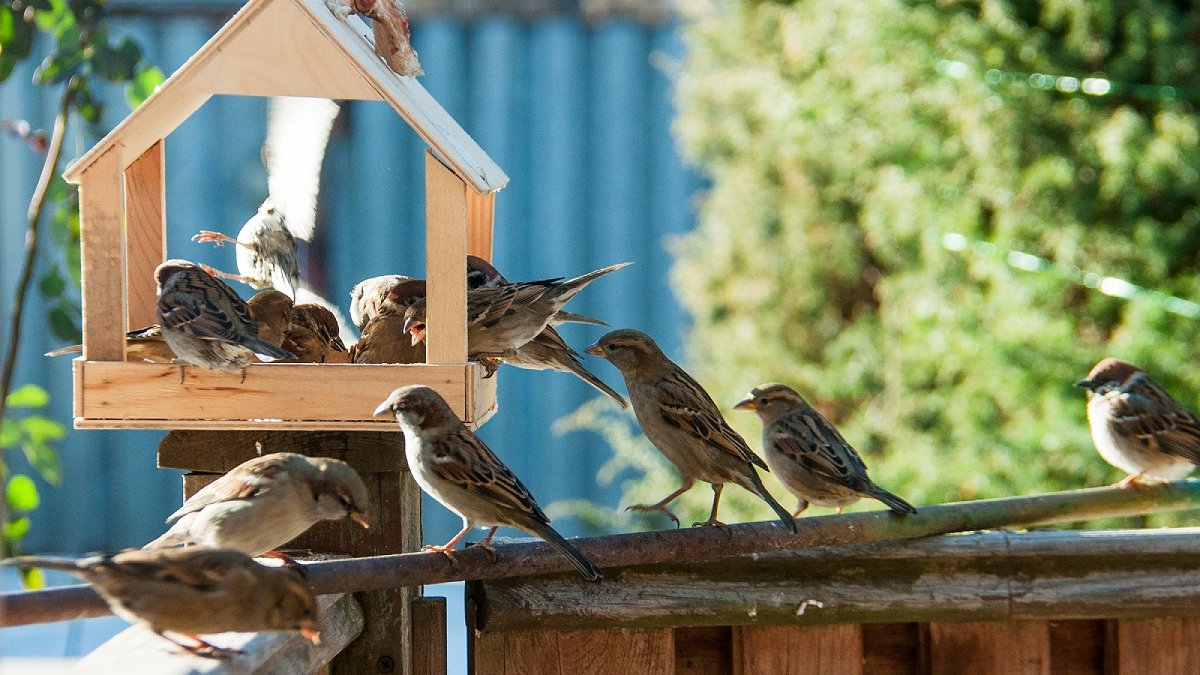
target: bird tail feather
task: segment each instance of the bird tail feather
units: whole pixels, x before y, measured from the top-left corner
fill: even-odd
[[[867,490],[867,494],[871,497],[885,504],[894,512],[902,515],[907,514],[913,514],[917,513],[917,509],[905,500],[898,496],[876,485],[872,484]]]
[[[571,561],[585,579],[589,581],[597,581],[603,577],[601,570],[549,525],[545,524],[540,527],[536,533],[555,548],[563,555]]]
[[[633,264],[632,262],[624,262],[599,269],[567,281],[559,285],[554,293],[560,302],[565,304],[569,299],[582,290],[589,284],[600,277]]]
[[[760,478],[753,466],[748,466],[749,476],[755,492],[768,504],[777,515],[782,523],[793,533],[798,532],[795,518],[767,491]]]

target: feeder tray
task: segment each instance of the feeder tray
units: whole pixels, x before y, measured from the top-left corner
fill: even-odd
[[[148,99],[64,173],[66,181],[80,186],[83,331],[83,354],[73,362],[75,428],[272,429],[396,430],[394,420],[372,418],[372,411],[395,387],[420,383],[437,389],[465,422],[476,427],[496,412],[495,378],[482,379],[483,367],[466,360],[466,254],[491,260],[495,192],[507,184],[508,177],[414,78],[396,75],[374,52],[369,29],[356,17],[339,18],[320,0],[251,0]],[[166,258],[164,139],[212,96],[216,95],[297,96],[386,101],[426,142],[426,263],[428,281],[427,364],[397,365],[319,364],[251,364],[244,377],[192,367],[126,361],[124,332],[156,322],[154,268]]]

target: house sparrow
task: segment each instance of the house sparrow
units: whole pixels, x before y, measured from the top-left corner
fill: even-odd
[[[311,241],[315,227],[315,215],[321,165],[334,120],[339,110],[337,104],[327,99],[296,97],[274,97],[269,101],[267,134],[261,151],[267,174],[269,195],[257,211],[243,226],[235,239],[222,233],[205,230],[194,236],[192,241],[222,244],[228,242],[235,243],[238,274],[220,272],[206,267],[206,271],[215,276],[242,281],[257,289],[271,287],[286,292],[295,299],[301,285],[297,260],[297,240]]]
[[[1116,485],[1123,487],[1135,484],[1144,476],[1167,480],[1175,480],[1185,477],[1200,461],[1200,421],[1137,366],[1114,358],[1105,358],[1095,365],[1086,378],[1074,384],[1087,390],[1087,414],[1094,444],[1100,455],[1110,464],[1130,474]]]
[[[365,304],[374,308],[364,310],[364,314],[368,313],[373,315],[363,329],[361,338],[350,348],[350,362],[355,363],[422,363],[426,361],[425,344],[413,343],[404,330],[405,312],[418,298],[424,298],[426,289],[424,280],[405,279],[388,287],[376,304],[373,300]],[[373,291],[369,298],[378,294]]]
[[[114,614],[132,623],[141,625],[190,652],[206,656],[224,656],[238,652],[220,648],[202,639],[198,635],[225,632],[298,631],[313,642],[318,643],[317,607],[313,595],[298,573],[290,569],[263,566],[241,552],[197,547],[188,549],[134,550],[110,556],[95,556],[77,560],[32,556],[9,559],[2,564],[66,571],[84,579],[106,600]],[[186,642],[166,634],[175,634],[190,641]]]
[[[329,310],[317,304],[306,303],[295,306],[292,319],[287,328],[282,347],[296,354],[298,362],[319,363],[350,362],[347,350],[339,335],[339,324],[334,314]]]
[[[255,354],[265,361],[292,358],[293,354],[259,337],[259,324],[252,316],[248,305],[225,283],[203,271],[199,266],[185,260],[171,259],[159,265],[154,272],[158,287],[157,316],[164,339],[181,362],[219,371],[245,374],[245,369]]]
[[[493,376],[501,357],[531,341],[548,326],[551,320],[567,301],[593,281],[602,276],[627,266],[632,263],[622,263],[600,269],[567,281],[556,279],[514,283],[492,287],[478,288],[467,292],[468,349],[470,358],[483,364],[487,370],[485,377]],[[424,341],[426,332],[425,318],[426,303],[423,297],[409,307],[405,314],[405,332],[411,334],[413,344]]]
[[[785,526],[796,532],[795,520],[766,490],[755,468],[767,469],[767,465],[750,449],[742,437],[729,426],[706,391],[678,365],[668,359],[649,336],[637,330],[623,329],[608,333],[585,350],[590,354],[604,358],[614,365],[624,377],[635,414],[646,436],[679,471],[682,483],[680,488],[655,504],[630,506],[628,511],[662,511],[678,525],[680,521],[666,506],[690,488],[697,479],[710,483],[715,494],[709,519],[695,525],[716,526],[728,532],[728,528],[716,518],[723,484],[732,482],[759,496],[773,509]]]
[[[375,51],[393,71],[402,76],[419,76],[424,74],[417,55],[410,42],[410,25],[400,0],[327,0],[327,6],[342,18],[350,14],[359,14],[370,18],[375,41]]]
[[[258,336],[264,340],[276,346],[282,346],[286,332],[294,319],[295,307],[293,299],[286,294],[277,290],[269,289],[260,291],[250,298],[247,302],[251,315],[258,323]]]
[[[353,323],[360,331],[364,329],[369,321],[375,317],[381,304],[389,291],[400,282],[413,279],[403,275],[394,274],[372,277],[361,281],[353,287],[351,293],[350,318]]]
[[[491,263],[477,256],[467,255],[467,289],[486,288],[492,288],[511,284]],[[582,314],[564,311],[560,309],[550,321],[550,326],[556,326],[566,323],[576,323],[601,326],[607,326],[607,323],[597,318]]]
[[[312,458],[293,453],[282,452],[264,455],[247,461],[198,491],[167,519],[168,523],[175,521],[167,532],[144,547],[158,548],[191,544],[236,550],[254,556],[276,549],[298,536],[318,521],[349,518],[365,528],[369,526],[365,516],[369,500],[367,489],[358,474],[344,461],[326,458]]]
[[[734,406],[737,410],[756,412],[763,424],[763,447],[766,461],[771,470],[798,499],[797,516],[812,503],[820,506],[835,507],[838,511],[865,496],[877,499],[899,514],[916,513],[916,509],[903,499],[874,484],[867,475],[867,468],[855,449],[843,438],[834,425],[813,408],[794,390],[782,384],[764,384],[753,389],[746,398]]]
[[[595,581],[602,577],[601,571],[552,528],[547,517],[537,505],[529,491],[487,446],[463,424],[440,395],[428,386],[412,385],[394,390],[374,411],[375,416],[392,415],[403,429],[406,457],[414,478],[424,491],[463,518],[463,529],[443,546],[426,545],[423,550],[441,552],[452,558],[452,549],[475,525],[490,526],[491,530],[481,545],[487,548],[498,526],[507,525],[541,537],[572,562],[587,581]]]

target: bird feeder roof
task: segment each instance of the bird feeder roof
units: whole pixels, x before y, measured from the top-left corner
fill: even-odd
[[[89,151],[65,169],[65,180],[78,184],[83,174],[109,150],[118,149],[121,168],[127,167],[155,143],[167,136],[213,95],[294,96],[387,101],[454,173],[478,193],[491,193],[507,185],[508,176],[414,78],[395,74],[375,53],[368,28],[357,16],[338,18],[323,0],[249,0],[235,16],[159,87],[157,91]]]

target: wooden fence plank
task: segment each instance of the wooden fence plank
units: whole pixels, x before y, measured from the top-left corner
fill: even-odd
[[[837,673],[841,675],[855,675],[863,673],[863,633],[857,624],[827,626],[743,626],[735,629],[735,660],[732,672],[738,675],[821,675],[827,673]]]
[[[1050,646],[1051,672],[1057,675],[1104,675],[1105,671],[1107,620],[1067,620],[1048,622]]]
[[[447,641],[446,622],[447,616],[446,599],[442,597],[424,597],[413,600],[413,642],[414,646],[413,663],[413,675],[447,675]]]
[[[1176,618],[1172,619],[1123,620],[1117,621],[1116,672],[1120,675],[1179,675],[1200,673],[1200,618]]]
[[[642,675],[673,675],[675,671],[675,649],[672,629],[631,630],[621,629],[565,631],[559,633],[558,649],[559,672],[565,675],[626,675],[633,672]]]
[[[863,672],[873,675],[916,675],[923,672],[921,650],[921,626],[915,623],[868,623],[861,624],[863,651]]]
[[[965,673],[984,675],[1010,675],[1025,674],[1050,675],[1049,632],[1045,622],[974,622],[954,623],[934,622],[929,625],[929,672],[933,675],[958,675]]]
[[[675,675],[724,675],[732,670],[734,643],[732,627],[716,627],[682,627],[674,629],[675,655]]]

